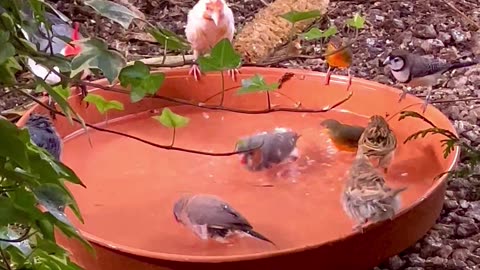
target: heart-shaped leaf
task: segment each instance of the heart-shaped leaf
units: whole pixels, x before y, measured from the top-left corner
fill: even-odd
[[[241,89],[236,93],[239,94],[243,94],[259,92],[263,92],[272,91],[278,89],[279,85],[279,83],[275,83],[269,84],[266,83],[263,77],[258,74],[255,74],[252,78],[248,79],[242,79],[242,85]]]
[[[190,119],[186,117],[174,113],[168,108],[164,108],[162,111],[161,115],[151,117],[153,118],[159,122],[164,126],[168,128],[179,128],[184,127],[189,124]]]
[[[90,6],[103,16],[108,18],[115,22],[119,23],[123,28],[128,29],[134,18],[139,18],[139,16],[125,6],[115,3],[111,1],[99,0],[87,0],[83,2],[89,6]]]
[[[73,77],[84,70],[92,68],[99,68],[111,84],[118,76],[121,70],[126,64],[125,58],[119,53],[113,50],[109,50],[105,42],[97,38],[93,37],[73,42],[79,45],[82,49],[80,53],[72,61],[72,70],[71,77]]]
[[[154,28],[148,28],[147,31],[149,33],[155,38],[155,40],[161,44],[165,50],[176,50],[174,51],[188,50],[190,47],[189,43],[183,38],[177,35],[173,32],[166,29]]]
[[[119,78],[121,86],[126,87],[129,85],[131,86],[131,102],[137,102],[141,100],[148,94],[153,95],[159,90],[163,83],[165,79],[165,74],[161,73],[157,74],[150,74],[150,68],[141,61],[135,61],[134,65],[128,66],[122,69],[120,73]]]
[[[302,12],[298,11],[291,11],[287,13],[281,15],[279,16],[285,19],[291,23],[294,24],[301,21],[312,19],[316,18],[321,16],[321,12],[318,10],[313,10],[309,11]]]
[[[40,186],[33,189],[33,192],[36,198],[38,203],[42,205],[48,212],[58,220],[70,226],[73,226],[69,220],[65,213],[65,207],[72,202],[71,198],[59,187],[53,184],[45,184]]]
[[[349,27],[352,27],[356,29],[360,29],[364,28],[365,19],[358,13],[357,13],[352,17],[354,18],[347,19],[346,22]]]
[[[308,32],[301,34],[301,37],[306,40],[309,41],[313,40],[317,40],[323,37],[323,31],[318,28],[314,27],[315,28],[311,28]]]
[[[101,114],[105,114],[108,111],[113,109],[118,110],[124,110],[124,106],[121,102],[114,100],[107,101],[106,99],[99,95],[89,93],[84,99],[85,102],[91,103],[95,105],[97,109]]]
[[[241,56],[234,49],[230,41],[225,38],[216,44],[212,49],[209,56],[200,56],[197,60],[199,67],[202,72],[223,71],[233,69],[240,67],[241,63]]]
[[[324,38],[328,38],[337,34],[338,30],[337,29],[335,26],[332,26],[330,27],[326,30],[323,32],[322,37]]]

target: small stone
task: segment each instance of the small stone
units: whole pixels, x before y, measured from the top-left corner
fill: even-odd
[[[414,33],[416,37],[426,39],[433,39],[437,37],[437,33],[433,25],[432,24],[428,25],[421,24],[417,24],[414,29]]]
[[[371,38],[367,38],[366,41],[367,45],[372,46],[376,45],[375,44],[375,39]]]
[[[465,209],[469,208],[470,205],[469,202],[468,202],[465,200],[460,200],[460,208],[461,206],[464,210]]]
[[[464,262],[457,259],[452,259],[447,262],[447,268],[453,270],[465,269],[466,266],[467,268],[467,264]]]
[[[453,37],[449,34],[445,32],[440,32],[438,35],[438,39],[442,41],[444,44],[449,43],[452,38]]]
[[[448,210],[452,210],[458,208],[459,206],[458,202],[454,200],[445,200],[444,204],[444,208]]]
[[[385,17],[380,15],[375,15],[375,20],[378,21],[383,22],[385,19]]]
[[[410,265],[413,266],[424,267],[425,265],[425,259],[421,258],[419,255],[419,254],[414,253],[409,255],[408,254],[408,258],[407,256]]]
[[[424,268],[422,267],[409,267],[404,270],[424,270]]]
[[[450,32],[451,35],[453,39],[456,43],[460,43],[466,41],[466,34],[464,32],[457,29],[452,29]]]
[[[405,25],[403,21],[398,19],[393,19],[392,22],[394,27],[398,29],[405,29]]]
[[[474,223],[462,223],[458,225],[456,232],[457,236],[465,238],[470,236],[476,233],[478,233],[479,229],[477,225]]]
[[[444,43],[441,40],[437,39],[426,39],[428,40],[423,40],[420,45],[420,46],[426,53],[430,53],[434,51],[445,47]]]
[[[452,247],[448,245],[445,245],[443,246],[437,251],[437,255],[443,258],[448,258],[453,251],[453,249]]]
[[[390,258],[389,257],[388,263],[388,267],[392,270],[398,270],[402,268],[406,263],[407,262],[399,257],[401,256],[396,255]]]
[[[449,80],[448,84],[447,82],[447,87],[452,88],[457,88],[465,85],[468,81],[468,77],[464,76],[457,76],[459,77],[455,77]]]
[[[435,256],[436,257],[431,257],[426,260],[426,267],[437,267],[433,269],[438,269],[438,267],[445,267],[448,261],[447,259],[441,257]]]
[[[473,131],[468,131],[462,135],[465,135],[470,141],[474,142],[478,141],[479,137],[479,134],[477,132]]]
[[[480,265],[480,256],[473,254],[469,254],[469,255],[468,259],[472,261],[478,265]]]
[[[464,261],[468,258],[469,254],[470,253],[468,249],[458,249],[453,251],[452,256],[453,259],[457,259],[463,261]]]

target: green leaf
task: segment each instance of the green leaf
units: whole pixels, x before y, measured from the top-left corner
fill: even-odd
[[[13,201],[6,197],[2,196],[0,196],[0,226],[6,226],[9,224],[17,223],[22,224],[28,224],[29,220],[30,220],[30,216],[27,212],[20,210],[16,208],[13,202]]]
[[[70,89],[61,85],[57,85],[57,86],[52,87],[54,92],[55,91],[65,99],[68,99],[70,95]]]
[[[279,83],[266,84],[266,83],[263,77],[258,74],[255,74],[252,78],[248,79],[242,79],[242,85],[241,89],[236,93],[239,94],[243,94],[259,92],[265,92],[272,91],[278,89],[279,85]]]
[[[119,23],[123,28],[128,29],[134,18],[139,19],[139,16],[126,7],[122,5],[115,3],[111,1],[99,0],[87,0],[83,2],[89,6],[90,6],[99,13],[115,22]]]
[[[233,69],[240,67],[241,63],[241,56],[234,49],[230,41],[225,38],[219,42],[213,47],[211,51],[210,56],[200,56],[197,60],[199,67],[202,72],[223,71]]]
[[[321,37],[325,38],[325,39],[335,35],[338,31],[336,27],[334,26],[329,27],[327,30],[326,29],[323,33],[323,36]]]
[[[360,29],[364,28],[365,19],[358,13],[357,13],[352,17],[354,18],[347,19],[346,22],[349,27],[352,27],[356,29]]]
[[[168,108],[164,108],[162,111],[161,115],[151,117],[153,118],[159,122],[164,126],[168,128],[180,128],[185,126],[189,123],[190,119],[186,117],[174,113]]]
[[[285,19],[291,23],[294,24],[301,21],[312,19],[316,18],[321,16],[321,12],[318,10],[314,10],[310,11],[303,12],[295,11],[291,11],[287,13],[281,15],[279,16]]]
[[[124,110],[124,106],[121,102],[114,100],[106,101],[102,96],[94,94],[89,93],[84,99],[85,102],[91,103],[95,105],[97,109],[101,114],[105,114],[108,111],[113,109],[118,110]]]
[[[0,64],[0,82],[7,85],[12,85],[17,83],[15,75],[17,71],[22,70],[22,68],[19,64],[15,58],[9,58],[2,64]]]
[[[317,40],[321,38],[323,38],[323,31],[318,28],[314,27],[315,28],[311,28],[308,32],[301,34],[301,37],[306,40],[309,41],[313,40]]]
[[[38,202],[40,204],[53,216],[58,220],[68,225],[73,226],[69,220],[64,211],[67,204],[71,204],[71,200],[67,194],[59,187],[55,185],[51,184],[45,184],[35,188],[33,191]]]
[[[126,64],[125,58],[119,53],[113,50],[109,50],[105,42],[97,38],[91,37],[93,38],[84,39],[76,42],[82,49],[81,53],[76,56],[72,61],[72,69],[71,78],[86,69],[97,68],[101,70],[111,84],[118,76],[121,70]]]
[[[128,66],[122,69],[120,73],[119,78],[121,86],[126,87],[129,85],[131,86],[131,102],[137,102],[141,100],[148,94],[153,95],[159,90],[163,83],[165,79],[165,75],[163,73],[157,74],[150,74],[150,68],[141,61],[135,61],[134,65]]]
[[[20,166],[24,168],[29,168],[28,158],[25,143],[19,138],[20,134],[27,132],[29,131],[18,129],[15,125],[8,121],[0,118],[0,142],[2,142],[2,147],[0,147],[0,156],[8,157],[14,161]],[[27,134],[23,136],[28,136]]]
[[[149,28],[148,27],[147,32],[151,34],[155,39],[158,42],[162,45],[164,49],[168,50],[183,51],[188,50],[190,47],[189,43],[183,38],[177,35],[173,32],[166,29],[153,28]]]
[[[0,19],[3,26],[5,30],[13,31],[15,30],[15,26],[12,17],[6,12],[2,12],[0,16]]]

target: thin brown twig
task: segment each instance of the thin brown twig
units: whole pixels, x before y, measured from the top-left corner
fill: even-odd
[[[167,150],[172,150],[196,154],[211,156],[230,156],[234,155],[248,152],[263,146],[263,141],[259,146],[249,149],[241,151],[226,152],[220,153],[215,153],[189,149],[178,147],[158,144],[135,136],[128,134],[116,131],[98,127],[94,125],[85,122],[86,126],[95,130],[125,137],[147,144],[151,146]],[[35,102],[42,107],[58,115],[67,116],[62,112],[57,110],[45,104],[33,96],[27,93],[20,90],[16,90],[21,94],[27,97]],[[72,120],[78,123],[82,123],[79,119],[72,117]]]
[[[6,255],[3,249],[3,247],[2,249],[0,245],[0,253],[2,257],[2,259],[5,265],[7,270],[12,270],[12,269],[9,263]]]
[[[476,28],[475,30],[480,30],[480,25],[472,19],[469,17],[464,13],[455,7],[453,4],[446,0],[442,0],[443,2],[465,19],[465,20]]]
[[[31,227],[28,227],[24,234],[22,234],[19,238],[15,239],[4,239],[0,238],[0,242],[3,241],[3,242],[16,243],[21,242],[26,240],[32,236],[38,232],[36,232],[30,233],[31,229]]]
[[[302,109],[298,108],[282,107],[274,107],[270,109],[254,110],[246,110],[226,107],[222,106],[214,105],[209,105],[201,103],[197,104],[180,99],[157,95],[146,95],[145,98],[153,98],[160,99],[178,104],[191,106],[205,109],[226,111],[230,112],[246,114],[263,114],[275,112],[285,112],[308,113],[323,113],[335,108],[339,106],[349,100],[354,92],[350,92],[348,96],[335,103],[334,105],[330,105],[322,109],[308,109],[306,108]],[[106,91],[110,91],[127,94],[130,94],[130,92],[126,90],[110,86],[106,86],[90,82],[80,81],[78,83],[93,87],[99,88]]]

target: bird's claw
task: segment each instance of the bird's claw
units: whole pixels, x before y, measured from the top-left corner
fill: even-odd
[[[240,72],[238,69],[232,69],[227,71],[229,76],[231,77],[233,81],[236,81],[236,75],[241,73]]]
[[[189,75],[193,75],[193,76],[197,82],[201,76],[201,72],[197,64],[193,64],[189,71]]]
[[[426,110],[428,105],[429,105],[429,102],[427,98],[421,106],[422,113],[425,113]]]
[[[85,85],[80,85],[78,86],[77,87],[77,91],[81,92],[80,93],[81,98],[80,101],[80,105],[84,99],[88,94],[87,89]],[[87,101],[85,109],[89,107],[89,103]]]
[[[399,103],[406,97],[407,91],[406,90],[402,90],[402,93],[399,95],[400,97],[398,101]]]
[[[331,70],[329,67],[326,75],[325,80],[324,86],[325,85],[329,85],[331,74]]]

